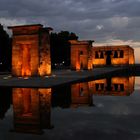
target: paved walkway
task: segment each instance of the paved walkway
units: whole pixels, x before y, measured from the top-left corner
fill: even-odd
[[[65,70],[61,70],[53,71],[51,76],[41,77],[33,77],[27,78],[17,77],[13,77],[9,74],[10,75],[0,75],[0,86],[20,87],[40,87],[44,88],[56,86],[62,85],[68,83],[72,83],[80,81],[82,81],[90,79],[96,79],[102,76],[112,73],[116,71],[119,71],[123,69],[123,67],[106,67],[104,68],[94,68],[94,70],[88,71],[77,71]]]

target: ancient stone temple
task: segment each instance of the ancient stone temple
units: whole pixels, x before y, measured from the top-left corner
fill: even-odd
[[[38,88],[40,89],[32,88],[13,88],[13,94],[12,92],[13,101],[12,99],[13,104],[14,120],[13,118],[14,124],[14,126],[13,131],[20,132],[28,133],[32,133],[39,134],[43,132],[42,128],[43,129],[48,129],[52,128],[51,121],[51,90],[50,88],[46,89]]]
[[[71,45],[71,69],[74,70],[81,70],[83,69],[88,70],[92,69],[92,41],[82,41],[72,40],[70,41]]]
[[[94,45],[93,50],[93,66],[99,66],[116,65],[126,65],[133,64],[135,63],[134,56],[134,49],[127,45],[120,45],[116,46],[103,46],[95,47]]]
[[[35,24],[37,25],[31,25],[15,26],[9,27],[7,28],[12,29],[13,35],[12,41],[13,39],[12,46],[12,75],[15,76],[41,76],[50,75],[51,73],[51,68],[50,51],[50,47],[49,30],[52,28],[42,28],[44,27],[40,24]]]

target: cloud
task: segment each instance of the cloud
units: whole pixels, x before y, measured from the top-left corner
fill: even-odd
[[[97,25],[96,28],[97,30],[101,30],[105,27],[102,25]]]
[[[110,21],[113,27],[118,28],[124,28],[128,25],[129,21],[129,18],[127,17],[121,17],[118,16],[110,18]]]
[[[108,39],[110,40],[106,40],[106,42],[98,43],[94,43],[94,46],[109,45],[120,45],[118,44],[123,45],[129,45],[133,47],[134,48],[139,48],[140,46],[140,41],[138,42],[132,40],[128,40],[124,41],[126,40],[112,39]]]
[[[71,32],[75,32],[79,37],[80,40],[87,39],[95,40],[95,42],[103,43],[104,42],[108,44],[110,43],[113,44],[117,43],[118,44],[128,44],[138,50],[139,46],[140,38],[140,10],[139,6],[140,4],[140,0],[82,0],[54,0],[56,1],[48,0],[8,0],[0,0],[0,21],[4,26],[4,27],[8,26],[26,24],[35,24],[39,23],[45,26],[51,26],[54,30],[54,32],[63,30],[67,30]],[[137,52],[135,53],[139,56]]]
[[[50,26],[54,28],[54,31],[68,30],[74,32],[78,35],[80,39],[93,39],[98,42],[107,40],[111,38],[115,39],[128,40],[132,40],[137,41],[139,40],[140,32],[138,29],[140,28],[140,18],[139,16],[140,10],[139,6],[140,2],[139,0],[100,0],[57,0],[54,1],[50,0],[41,0],[43,1],[37,0],[0,0],[0,23],[4,23],[4,25],[8,26],[13,25],[39,23],[43,24],[45,26]]]
[[[18,19],[14,18],[16,19],[6,18],[0,18],[0,21],[2,25],[7,26],[13,26],[18,25],[27,24],[27,21],[24,19]]]

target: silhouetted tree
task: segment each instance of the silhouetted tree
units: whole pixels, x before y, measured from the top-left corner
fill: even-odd
[[[71,32],[71,33],[67,31],[62,31],[58,33],[51,33],[51,57],[52,65],[53,67],[55,63],[58,64],[64,63],[62,64],[65,66],[69,66],[70,64],[70,45],[69,40],[76,40],[78,39],[78,35],[77,37],[76,34]]]
[[[10,39],[8,34],[7,33],[4,29],[2,25],[0,23],[0,71],[6,71],[10,70],[11,66],[11,39]]]

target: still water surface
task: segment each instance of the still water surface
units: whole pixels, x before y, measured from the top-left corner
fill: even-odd
[[[102,140],[106,139],[125,140],[140,140],[140,77],[129,76],[125,77],[113,77],[91,81],[83,83],[79,83],[58,87],[52,88],[1,88],[0,99],[0,140],[23,140],[38,139],[45,140],[43,139],[54,140],[66,140],[75,139],[82,140],[89,139]]]

